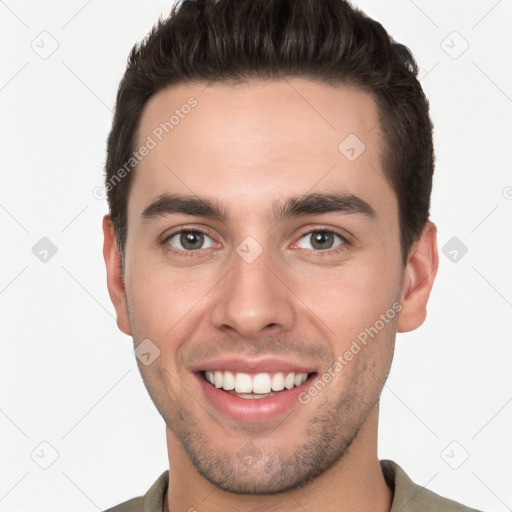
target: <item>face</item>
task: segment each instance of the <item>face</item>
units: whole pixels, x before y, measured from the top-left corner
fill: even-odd
[[[152,355],[138,365],[150,395],[168,427],[168,441],[184,451],[196,471],[213,484],[234,493],[271,494],[300,486],[338,463],[375,408],[390,367],[404,292],[404,268],[401,263],[397,199],[382,170],[384,146],[375,104],[371,96],[351,88],[295,79],[238,85],[181,84],[159,92],[148,103],[141,118],[136,147],[152,146],[135,170],[128,201],[128,228],[124,275],[124,286],[115,300],[119,326]],[[172,126],[164,124],[177,109]]]

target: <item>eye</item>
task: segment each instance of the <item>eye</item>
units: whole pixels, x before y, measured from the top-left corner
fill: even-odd
[[[347,243],[346,239],[340,235],[331,231],[323,230],[319,230],[315,231],[312,231],[303,235],[298,243],[298,247],[306,249],[311,249],[319,251],[325,251]]]
[[[205,249],[214,246],[213,240],[206,234],[197,230],[183,230],[170,235],[165,239],[165,243],[176,249],[190,252],[201,249]]]

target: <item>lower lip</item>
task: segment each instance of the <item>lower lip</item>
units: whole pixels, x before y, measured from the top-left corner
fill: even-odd
[[[310,386],[314,376],[311,376],[301,385],[288,390],[277,392],[272,396],[264,398],[252,399],[245,399],[228,393],[215,387],[206,381],[201,373],[195,373],[196,376],[203,391],[210,402],[217,410],[225,416],[236,421],[254,422],[259,423],[277,418],[290,412],[294,406],[299,405],[298,397],[305,388]]]

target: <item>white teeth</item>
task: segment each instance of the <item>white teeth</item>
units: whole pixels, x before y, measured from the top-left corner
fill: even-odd
[[[294,386],[295,378],[295,374],[293,373],[289,373],[285,379],[285,387],[288,389],[292,389]]]
[[[245,374],[241,373],[237,373],[235,377],[235,391],[238,393],[252,393],[252,381],[250,375]]]
[[[291,389],[295,386],[299,386],[307,380],[308,373],[287,373],[279,372],[274,374],[264,373],[260,373],[252,376],[244,373],[235,373],[228,371],[205,371],[206,380],[217,388],[221,388],[227,391],[234,390],[239,394],[255,394],[262,395],[270,393],[273,391],[282,391],[284,388]]]
[[[226,371],[227,372],[223,372],[223,379],[222,386],[224,390],[231,390],[235,389],[235,376],[232,372]]]
[[[268,397],[273,395],[269,393],[270,394],[264,394],[246,393],[241,393],[243,394],[238,394],[237,396],[244,399],[259,399]]]
[[[307,374],[296,374],[294,382],[295,386],[298,386],[304,383],[307,379]]]
[[[272,390],[275,391],[280,391],[284,389],[284,385],[285,381],[283,373],[276,373],[272,378]]]
[[[271,392],[271,378],[269,374],[265,373],[261,373],[256,375],[253,379],[252,384],[252,392],[259,394],[265,394]]]

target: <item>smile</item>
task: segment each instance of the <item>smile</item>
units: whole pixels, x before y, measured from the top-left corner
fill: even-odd
[[[274,392],[282,391],[286,388],[288,390],[301,385],[308,379],[308,373],[283,372],[269,373],[260,373],[252,375],[247,373],[224,371],[204,371],[205,379],[218,389],[222,389],[225,391],[232,391],[232,394],[244,399],[262,398],[268,396],[274,396]]]
[[[317,376],[318,372],[302,372],[284,371],[249,373],[224,370],[195,371],[196,377],[204,397],[216,413],[229,420],[248,423],[261,423],[279,418],[290,414],[294,408],[300,405],[298,398],[300,394]]]

